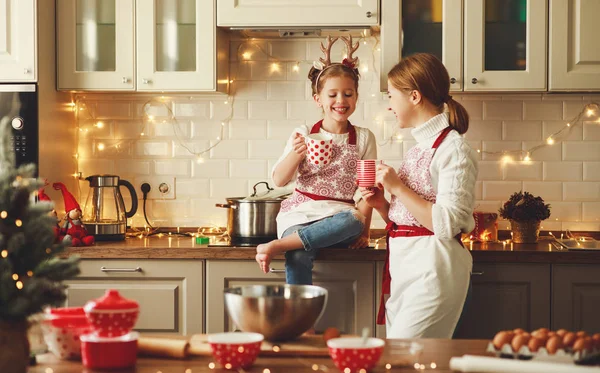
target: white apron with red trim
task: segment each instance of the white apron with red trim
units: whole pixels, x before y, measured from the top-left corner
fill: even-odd
[[[442,240],[433,235],[407,237],[389,237],[389,254],[390,296],[385,303],[386,338],[451,338],[460,316],[467,293],[472,265],[470,253],[455,239]],[[415,146],[408,152],[398,174],[408,187],[428,201],[435,203],[436,197],[429,168],[436,149],[451,129],[447,128],[441,132],[431,149],[424,149]],[[422,227],[414,217],[396,198],[392,197],[389,213],[389,219],[398,225]]]

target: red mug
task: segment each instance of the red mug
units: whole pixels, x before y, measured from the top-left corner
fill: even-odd
[[[376,166],[383,163],[379,160],[369,159],[366,160],[357,160],[357,181],[359,187],[373,187],[377,185],[375,185],[376,173]]]

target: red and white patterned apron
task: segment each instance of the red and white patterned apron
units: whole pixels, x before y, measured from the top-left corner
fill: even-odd
[[[436,150],[452,129],[451,127],[446,127],[437,138],[431,148],[427,149],[423,149],[418,147],[413,147],[407,154],[398,173],[401,180],[412,190],[424,199],[432,203],[436,203],[436,194],[432,184],[430,170],[430,165]],[[421,225],[399,200],[394,195],[392,197],[388,216],[390,220],[386,227],[387,232],[386,259],[383,273],[382,284],[382,291],[377,319],[377,324],[385,324],[385,295],[390,295],[391,278],[389,270],[389,237],[404,237],[427,236],[435,234]]]
[[[305,159],[299,164],[296,188],[292,195],[281,203],[281,212],[288,212],[302,203],[317,200],[332,200],[354,204],[353,198],[357,188],[356,181],[356,168],[358,156],[356,144],[357,139],[355,127],[348,122],[348,143],[340,145],[333,143],[331,153],[331,162],[327,165],[314,165]],[[312,127],[310,134],[316,134],[320,132],[323,120],[321,120]]]

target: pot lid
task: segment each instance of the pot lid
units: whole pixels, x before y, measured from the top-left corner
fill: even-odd
[[[86,312],[102,311],[123,310],[129,310],[138,309],[139,307],[138,303],[133,300],[127,299],[121,296],[117,290],[111,289],[107,289],[103,297],[89,301],[84,307]]]
[[[249,196],[240,200],[240,202],[255,201],[275,201],[279,202],[286,197],[292,193],[288,190],[283,188],[277,189],[271,188],[267,182],[259,182],[253,186],[253,193]],[[262,192],[257,191],[257,186],[261,184],[265,184],[267,190]]]

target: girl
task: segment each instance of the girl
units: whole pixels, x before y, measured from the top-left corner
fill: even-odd
[[[412,128],[412,134],[417,143],[406,155],[398,172],[385,165],[378,165],[376,175],[377,184],[391,194],[391,202],[387,202],[380,188],[360,189],[367,203],[378,211],[387,223],[388,237],[386,269],[384,273],[382,297],[377,322],[382,325],[386,321],[387,338],[451,338],[462,311],[469,287],[472,258],[460,241],[460,232],[470,232],[474,227],[473,213],[477,172],[476,154],[461,135],[468,130],[468,115],[465,108],[449,96],[449,75],[441,62],[432,54],[415,54],[399,62],[388,74],[390,108],[394,113],[401,128]],[[384,295],[391,295],[384,304]]]
[[[327,48],[320,44],[326,59],[321,58],[322,65],[311,69],[308,76],[312,83],[313,97],[317,106],[323,109],[324,119],[311,126],[301,126],[291,135],[283,154],[273,168],[272,178],[277,186],[283,186],[295,180],[296,188],[292,195],[282,203],[277,219],[279,239],[258,246],[256,260],[264,273],[270,272],[270,263],[274,255],[285,252],[286,264],[286,283],[291,284],[312,284],[312,272],[313,262],[320,248],[329,247],[333,245],[360,248],[368,246],[370,222],[372,210],[362,199],[356,205],[355,200],[361,198],[356,186],[356,164],[358,159],[377,159],[375,137],[369,129],[352,126],[348,119],[355,111],[358,94],[359,75],[356,66],[358,58],[352,58],[352,54],[358,47],[358,43],[352,46],[352,38],[342,38],[348,46],[348,57],[341,63],[331,63],[329,55],[332,44],[338,39],[328,38]],[[327,134],[333,138],[332,158],[328,165],[313,165],[306,160],[307,147],[305,143],[305,136],[315,133]]]

